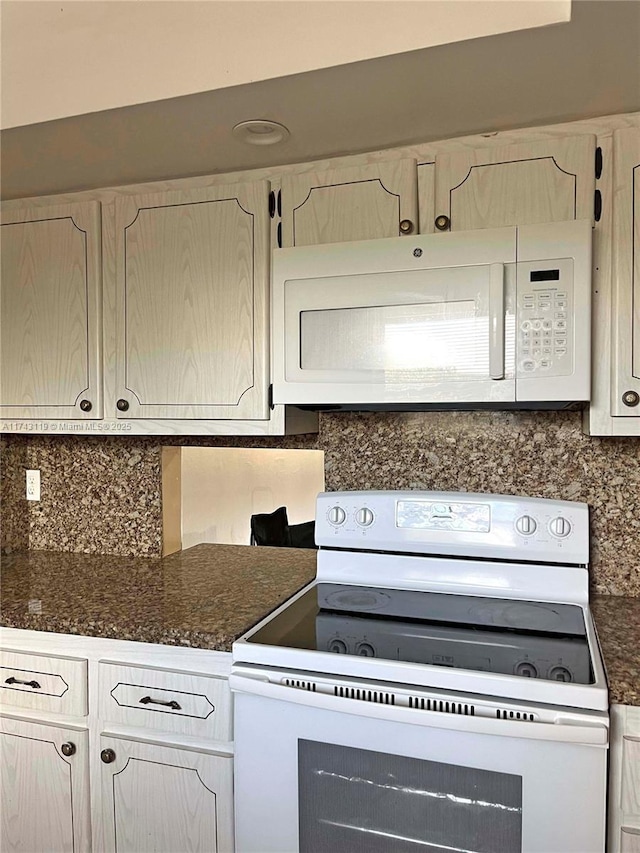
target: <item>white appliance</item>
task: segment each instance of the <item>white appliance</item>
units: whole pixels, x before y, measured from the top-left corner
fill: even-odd
[[[587,220],[283,249],[273,252],[273,402],[324,408],[389,409],[448,408],[559,408],[590,399],[591,223]]]
[[[425,853],[592,853],[604,851],[608,716],[607,684],[588,603],[588,507],[579,503],[489,495],[410,492],[328,492],[317,497],[316,540],[319,545],[317,579],[234,643],[230,684],[234,693],[236,849],[240,853]]]

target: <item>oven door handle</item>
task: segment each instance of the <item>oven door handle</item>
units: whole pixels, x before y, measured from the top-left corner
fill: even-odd
[[[376,719],[475,734],[549,741],[606,747],[608,743],[608,728],[605,724],[582,725],[569,715],[563,719],[561,712],[554,723],[497,719],[485,717],[437,712],[328,695],[311,690],[292,688],[271,683],[260,676],[254,677],[231,672],[229,684],[232,691],[278,700],[311,708],[349,714]],[[311,681],[313,676],[308,676],[306,680]]]

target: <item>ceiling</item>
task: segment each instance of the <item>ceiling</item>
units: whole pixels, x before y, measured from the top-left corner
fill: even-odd
[[[3,86],[0,108],[0,127],[9,128],[244,84],[488,35],[570,21],[571,0],[387,0],[169,0],[0,0],[0,64]]]
[[[7,199],[178,177],[225,172],[304,161],[438,139],[640,110],[640,2],[621,0],[573,0],[571,23],[494,35],[209,91],[8,129],[0,133],[2,197]],[[288,142],[271,147],[245,145],[232,138],[231,127],[248,118],[267,118],[284,123],[292,131]]]

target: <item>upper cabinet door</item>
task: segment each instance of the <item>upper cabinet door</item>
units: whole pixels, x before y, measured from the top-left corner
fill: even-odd
[[[417,209],[417,169],[415,159],[405,159],[368,165],[294,175],[283,175],[282,180],[282,246],[286,247],[362,240],[389,237],[418,232]]]
[[[102,417],[101,344],[101,271],[100,206],[98,201],[56,206],[3,211],[1,230],[0,329],[0,414],[3,418],[28,419],[93,419]]]
[[[640,416],[640,130],[636,128],[617,131],[614,135],[614,185],[613,208],[613,273],[612,306],[613,325],[612,356],[613,373],[611,408],[613,416]]]
[[[436,157],[435,225],[437,229],[457,231],[593,218],[594,210],[595,170],[594,165],[596,138],[591,134],[522,144],[456,151]]]
[[[187,191],[172,191],[160,194],[133,196],[116,200],[117,308],[117,416],[132,418],[213,419],[266,419],[268,415],[268,237],[269,231],[268,182],[259,182]]]

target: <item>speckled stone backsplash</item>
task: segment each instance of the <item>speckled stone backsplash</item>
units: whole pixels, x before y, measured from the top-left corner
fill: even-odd
[[[582,433],[580,412],[538,413],[475,412],[471,413],[369,414],[323,414],[319,435],[268,439],[150,438],[101,438],[70,436],[10,436],[4,451],[2,503],[4,547],[77,551],[123,555],[158,556],[161,551],[161,447],[166,444],[305,448],[325,451],[326,489],[390,489],[405,488],[489,492],[584,501],[590,505],[592,531],[591,560],[594,591],[640,596],[640,438],[589,438]],[[42,501],[28,504],[23,497],[24,467],[41,468]]]
[[[3,552],[27,549],[29,545],[29,519],[24,498],[25,481],[26,457],[26,442],[17,436],[0,436],[0,550]]]

